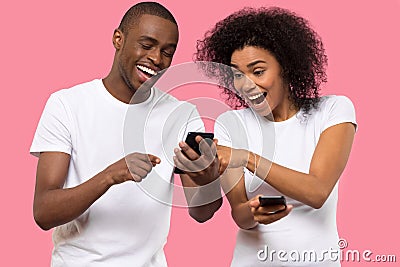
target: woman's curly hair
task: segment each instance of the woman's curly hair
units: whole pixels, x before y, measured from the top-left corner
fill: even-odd
[[[282,71],[281,75],[285,84],[289,85],[290,98],[296,108],[301,109],[308,113],[311,109],[316,107],[319,101],[319,93],[320,85],[327,81],[326,71],[327,57],[320,37],[310,26],[307,20],[288,10],[276,7],[267,8],[263,7],[258,9],[252,8],[244,8],[230,15],[216,24],[210,31],[206,32],[204,39],[197,41],[197,51],[194,56],[196,61],[210,61],[230,65],[232,53],[236,50],[240,50],[247,46],[254,46],[268,50],[280,64]],[[225,73],[221,79],[224,81],[223,92],[228,96],[227,102],[232,108],[248,107],[243,99],[231,90],[233,81],[232,76]]]

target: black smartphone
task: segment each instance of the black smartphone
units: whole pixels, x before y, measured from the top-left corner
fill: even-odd
[[[284,209],[282,209],[274,211],[269,212],[269,214],[274,214],[285,210],[287,206],[285,197],[283,196],[259,196],[260,206],[264,207],[266,206],[270,206],[283,205],[284,207]]]
[[[198,135],[200,136],[211,146],[213,142],[214,135],[213,133],[201,132],[189,132],[185,140],[186,143],[199,155],[201,155],[200,149],[198,144],[195,139]],[[179,174],[183,174],[184,172],[178,168],[175,167],[174,172],[174,173]]]

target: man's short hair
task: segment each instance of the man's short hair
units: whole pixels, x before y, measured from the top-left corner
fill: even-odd
[[[148,15],[152,15],[160,17],[170,21],[177,25],[177,23],[171,12],[162,5],[156,2],[141,2],[132,6],[125,14],[122,19],[118,28],[124,33],[127,33],[130,27],[132,27],[137,20],[143,15],[147,14]]]

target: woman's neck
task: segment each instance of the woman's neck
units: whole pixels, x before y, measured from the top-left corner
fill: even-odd
[[[288,98],[287,101],[285,101],[275,108],[272,112],[274,121],[277,122],[279,122],[287,120],[293,116],[297,113],[299,109],[295,107],[295,106]]]

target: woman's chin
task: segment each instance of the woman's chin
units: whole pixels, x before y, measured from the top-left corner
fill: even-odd
[[[258,104],[251,103],[251,108],[258,114],[263,117],[267,116],[271,114],[271,110],[269,105],[266,99],[265,100]]]

